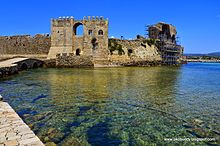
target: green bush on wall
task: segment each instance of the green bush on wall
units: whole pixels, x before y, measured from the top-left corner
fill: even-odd
[[[151,38],[143,40],[143,43],[146,44],[146,43],[150,46],[155,45],[156,44],[156,40]]]
[[[122,49],[122,45],[117,43],[116,40],[112,39],[110,39],[108,43],[109,49],[112,55],[114,51],[117,50],[118,50],[118,54],[121,55],[125,54],[124,50]]]

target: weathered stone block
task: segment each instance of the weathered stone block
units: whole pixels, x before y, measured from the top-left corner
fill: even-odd
[[[5,146],[17,146],[18,144],[17,140],[9,140],[4,142]]]

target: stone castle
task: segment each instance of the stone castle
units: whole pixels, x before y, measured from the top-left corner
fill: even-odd
[[[108,37],[108,26],[109,24],[108,19],[104,19],[103,17],[88,17],[83,18],[82,20],[77,20],[72,17],[60,17],[57,19],[51,19],[51,35],[37,35],[33,37],[28,35],[12,36],[4,36],[0,37],[0,53],[1,51],[0,59],[3,58],[18,56],[41,58],[55,61],[56,66],[65,67],[97,66],[148,66],[162,64],[179,64],[184,48],[177,44],[176,39],[176,28],[168,23],[159,23],[148,27],[149,39],[138,35],[136,39],[131,40],[111,38],[110,40]],[[83,35],[78,35],[77,29],[79,26],[83,26]]]

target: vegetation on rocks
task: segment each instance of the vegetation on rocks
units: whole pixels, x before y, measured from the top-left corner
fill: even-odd
[[[143,40],[143,43],[146,44],[146,43],[150,46],[155,45],[156,44],[156,40],[151,38]]]
[[[119,55],[121,55],[125,54],[124,50],[122,49],[122,45],[117,43],[116,40],[112,39],[109,39],[109,40],[108,44],[109,48],[110,51],[112,55],[113,53],[113,52],[117,50]]]

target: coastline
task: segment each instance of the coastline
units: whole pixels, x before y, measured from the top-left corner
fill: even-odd
[[[208,60],[194,59],[188,59],[185,61],[190,62],[196,62],[209,63],[220,63],[220,60]]]

